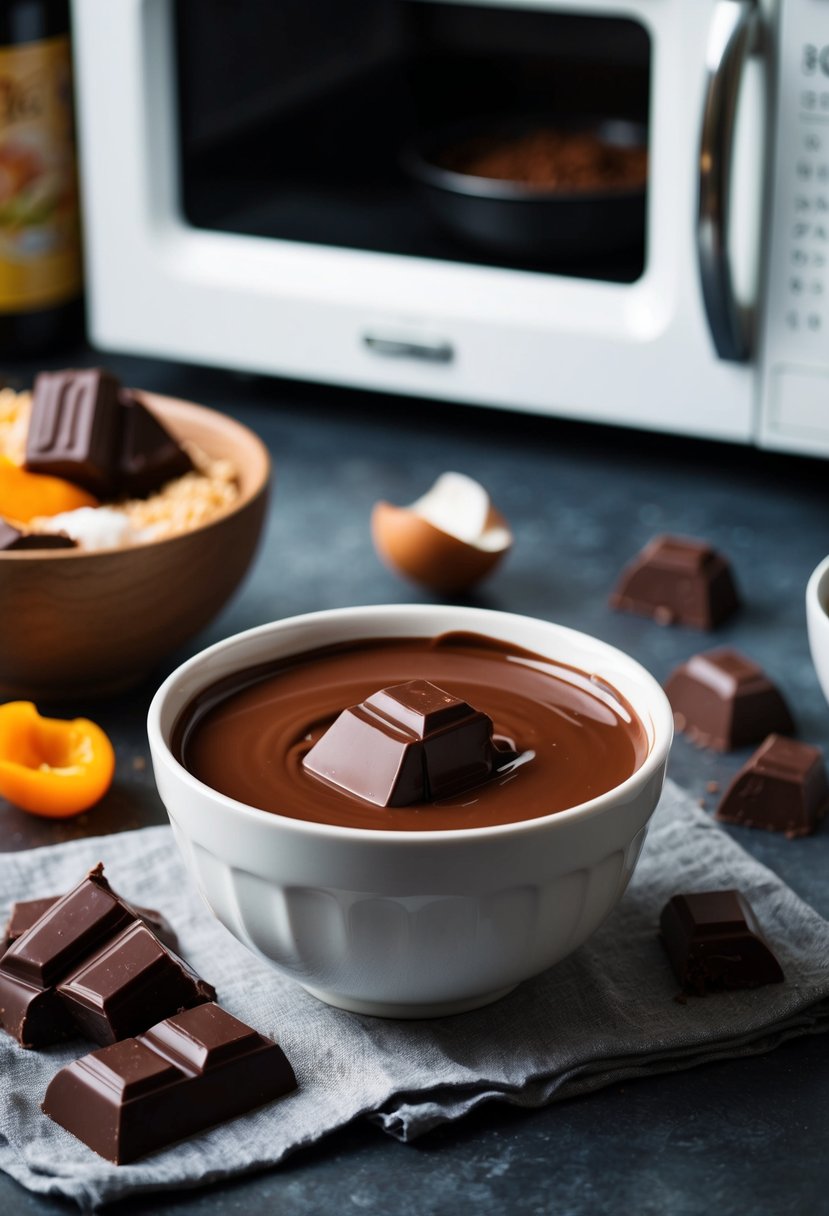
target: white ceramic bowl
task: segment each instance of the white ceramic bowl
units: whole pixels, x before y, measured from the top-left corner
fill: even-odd
[[[639,856],[662,786],[673,730],[672,712],[660,685],[633,659],[594,638],[544,621],[499,612],[448,606],[376,606],[326,611],[267,624],[218,643],[181,665],[161,686],[150,707],[148,729],[156,780],[185,861],[214,914],[237,938],[328,1003],[357,1012],[396,1017],[422,1017],[461,1012],[488,1003],[571,953],[601,925],[624,892]],[[386,636],[430,636],[453,630],[468,630],[498,638],[597,674],[626,696],[645,726],[650,747],[642,766],[618,787],[577,807],[522,823],[474,829],[424,832],[373,831],[316,824],[252,809],[207,787],[185,770],[170,753],[170,741],[176,719],[196,694],[223,677],[261,662],[338,642]]]
[[[814,570],[807,585],[806,598],[807,627],[811,654],[821,687],[828,702],[829,700],[829,555]]]

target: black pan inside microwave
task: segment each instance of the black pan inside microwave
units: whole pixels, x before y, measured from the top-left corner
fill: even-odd
[[[631,20],[525,9],[409,0],[284,0],[268,5],[244,5],[225,0],[175,0],[181,208],[188,223],[200,228],[341,247],[626,282],[638,280],[645,268],[650,40],[644,27]],[[599,229],[605,239],[599,244],[579,236]]]

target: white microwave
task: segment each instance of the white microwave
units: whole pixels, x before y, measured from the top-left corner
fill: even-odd
[[[816,455],[829,452],[829,3],[810,0],[348,0],[73,0],[73,22],[91,338],[98,347],[370,389],[703,436]],[[576,252],[495,249],[441,226],[404,166],[405,150],[472,121],[524,113],[563,121],[613,121],[639,129],[647,154],[641,209],[615,247],[613,215],[591,219]]]

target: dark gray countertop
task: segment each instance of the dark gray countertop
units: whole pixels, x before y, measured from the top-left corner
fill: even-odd
[[[95,717],[114,738],[118,759],[116,784],[101,805],[78,819],[58,824],[33,818],[0,803],[0,849],[10,850],[165,821],[149,767],[143,719],[154,688],[179,661],[219,638],[270,619],[327,607],[428,599],[380,565],[369,536],[369,510],[378,497],[405,504],[419,496],[442,470],[457,469],[480,479],[515,530],[515,549],[471,603],[549,618],[594,634],[632,653],[661,680],[683,659],[716,643],[732,643],[763,664],[789,698],[803,740],[829,746],[829,713],[809,660],[803,600],[808,573],[829,550],[829,463],[467,408],[246,378],[131,357],[106,360],[127,383],[200,401],[235,415],[260,433],[274,456],[274,491],[263,545],[255,569],[231,605],[188,647],[174,655],[129,696],[93,705],[81,698],[58,711]],[[387,1216],[426,1216],[459,1208],[478,1212],[580,1216],[617,1212],[778,1216],[829,1211],[829,1053],[825,1039],[792,1042],[771,1054],[634,1083],[526,1114],[493,1104],[456,1126],[438,1129],[413,1146],[402,1146],[366,1124],[354,1125],[296,1156],[277,1171],[183,1196],[153,1196],[119,1205],[125,1211],[227,1213],[270,1208],[289,1213],[382,1211]],[[659,530],[706,537],[731,558],[746,604],[741,613],[712,636],[610,612],[606,598],[623,563]],[[792,842],[771,833],[734,829],[735,838],[829,918],[829,824],[813,837]],[[724,786],[748,753],[718,756],[676,740],[669,773],[714,810],[710,782]],[[59,1209],[58,1201],[35,1198],[0,1175],[0,1212],[36,1214]],[[10,381],[28,385],[31,367],[9,370]]]

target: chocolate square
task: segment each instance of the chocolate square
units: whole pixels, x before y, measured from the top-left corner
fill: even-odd
[[[49,896],[30,900],[16,901],[12,906],[4,937],[0,943],[0,957],[11,944],[26,932],[51,908],[60,900],[61,896]],[[146,923],[160,941],[175,951],[178,947],[176,934],[167,920],[159,911],[132,904],[132,911]]]
[[[98,1050],[62,1068],[49,1084],[42,1107],[45,1113],[100,1155],[116,1164],[123,1164],[290,1093],[298,1087],[293,1070],[281,1047],[211,1002],[170,1017],[143,1034]]]
[[[57,986],[58,995],[67,1007],[74,1021],[85,1036],[103,1045],[140,1033],[173,1011],[189,1007],[215,997],[215,990],[198,979],[185,963],[165,947],[141,920],[132,923],[107,942]]]
[[[740,770],[727,788],[716,813],[717,820],[744,826],[782,832],[790,838],[813,833],[829,807],[829,781],[822,752],[819,748],[772,733],[763,743]]]
[[[652,539],[622,573],[609,602],[614,609],[649,616],[662,625],[680,624],[711,631],[739,607],[739,599],[729,563],[708,542],[682,537],[662,535]]]
[[[664,906],[660,920],[661,937],[677,978],[684,991],[701,995],[710,992],[754,987],[784,981],[782,969],[763,936],[751,906],[741,892],[731,889],[676,895]]]
[[[123,495],[142,497],[157,491],[168,482],[191,471],[194,466],[189,456],[151,411],[131,392],[123,389],[119,396],[122,418],[120,446],[118,458],[118,478],[119,490]]]
[[[120,435],[121,417],[118,401],[118,380],[102,369],[41,373],[36,379],[33,392],[24,466],[31,471],[58,476],[81,486],[101,499],[109,496],[115,488],[115,464]]]
[[[792,717],[782,695],[759,665],[733,649],[721,648],[694,656],[672,673],[665,685],[665,691],[673,708],[676,728],[697,744],[724,752],[757,742],[771,733],[790,734],[795,729]]]

